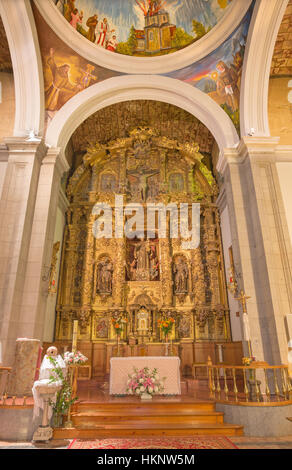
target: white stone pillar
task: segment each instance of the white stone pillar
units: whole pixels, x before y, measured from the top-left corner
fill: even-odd
[[[51,264],[52,253],[56,221],[56,217],[60,191],[61,179],[64,172],[69,170],[69,166],[60,149],[56,149],[50,148],[42,162],[39,179],[35,209],[27,265],[25,275],[25,281],[21,307],[21,316],[19,319],[19,333],[21,336],[37,338],[43,340],[46,307],[48,295],[48,274]]]
[[[15,345],[15,341],[18,336],[18,322],[21,315],[21,303],[29,245],[31,233],[40,167],[42,159],[46,152],[46,147],[40,139],[32,142],[18,137],[5,138],[8,154],[8,160],[0,202],[0,303],[1,307],[0,316],[0,339],[3,351],[3,363],[8,366],[13,364]]]
[[[265,360],[271,364],[287,362],[287,339],[285,331],[285,316],[291,312],[292,303],[291,268],[292,253],[286,218],[276,168],[276,150],[278,139],[270,137],[245,137],[241,141],[237,149],[229,149],[225,151],[225,166],[221,164],[221,172],[224,176],[224,188],[226,193],[231,229],[236,272],[240,273],[239,285],[251,299],[247,301],[247,307],[250,324],[253,353],[257,360]]]

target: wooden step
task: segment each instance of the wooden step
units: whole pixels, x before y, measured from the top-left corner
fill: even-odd
[[[79,402],[73,406],[72,410],[74,413],[81,412],[112,412],[117,413],[126,412],[127,415],[134,414],[146,414],[150,413],[155,414],[167,413],[188,414],[193,412],[208,411],[215,411],[215,403],[211,401],[193,402],[168,401],[160,402],[159,401],[143,402],[138,399],[137,402],[119,402],[117,398],[117,402],[89,403],[85,403]]]
[[[54,439],[68,439],[73,438],[88,439],[114,437],[147,436],[186,436],[203,434],[234,436],[243,434],[243,427],[235,425],[224,423],[222,412],[216,412],[214,401],[184,400],[169,397],[169,399],[154,399],[150,402],[144,402],[134,396],[131,401],[125,401],[121,396],[107,402],[97,403],[85,403],[79,402],[74,405],[72,412],[72,420],[75,427],[71,429],[54,429]]]
[[[73,428],[69,429],[61,428],[55,428],[53,436],[54,439],[73,439],[71,438],[87,439],[116,437],[151,436],[180,436],[203,435],[214,435],[237,436],[243,435],[243,427],[241,426],[224,423],[225,424],[216,424],[212,423],[198,424],[187,423],[181,424],[168,424],[164,427],[158,424],[140,423],[139,426],[136,422],[135,428],[131,428],[127,425],[122,424],[108,425],[102,425],[98,428]]]
[[[195,412],[188,414],[179,414],[175,413],[169,414],[154,414],[133,415],[109,413],[88,413],[76,413],[72,414],[72,421],[76,427],[95,427],[101,424],[118,424],[121,422],[129,424],[132,427],[141,422],[146,423],[166,425],[173,423],[193,423],[197,424],[202,423],[223,423],[223,412]]]

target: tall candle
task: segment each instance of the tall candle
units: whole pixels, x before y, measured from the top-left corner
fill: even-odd
[[[73,328],[72,345],[72,350],[74,353],[77,349],[77,345],[78,329],[78,320],[74,320],[73,324]]]

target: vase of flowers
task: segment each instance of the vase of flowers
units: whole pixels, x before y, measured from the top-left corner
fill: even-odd
[[[81,365],[85,364],[88,360],[89,359],[85,356],[79,351],[71,351],[73,352],[66,351],[64,355],[64,361],[66,364],[67,365]]]
[[[165,345],[165,356],[168,356],[169,354],[169,336],[175,323],[175,322],[174,318],[170,317],[171,318],[163,319],[158,320],[158,325],[164,337]],[[171,346],[171,355],[173,354],[172,351],[172,343]]]
[[[139,396],[142,400],[147,399],[152,399],[153,395],[160,393],[164,390],[163,382],[166,378],[160,378],[157,369],[155,368],[151,371],[147,366],[141,369],[134,368],[134,371],[132,375],[130,373],[128,376],[127,388],[126,390],[128,394],[133,395]]]
[[[79,351],[71,351],[73,352],[66,351],[64,355],[64,361],[66,365],[70,367],[71,375],[71,381],[73,393],[73,396],[75,396],[77,392],[77,369],[78,365],[82,365],[86,363],[89,359]]]
[[[168,319],[162,319],[158,320],[158,325],[161,330],[161,331],[164,336],[165,341],[168,342],[168,340],[169,334],[170,334],[175,323],[175,321],[172,317]]]
[[[122,332],[124,327],[127,322],[127,318],[126,318],[123,313],[122,315],[113,317],[112,319],[112,323],[117,339],[117,355],[119,358],[120,354],[120,341]]]

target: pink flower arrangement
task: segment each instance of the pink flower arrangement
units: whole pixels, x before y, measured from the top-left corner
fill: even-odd
[[[128,375],[127,389],[127,393],[133,395],[141,395],[147,393],[151,395],[155,394],[160,393],[164,390],[163,384],[164,378],[160,379],[157,369],[150,371],[148,367],[139,370],[134,367],[134,372],[132,375]]]
[[[68,365],[83,364],[87,362],[88,358],[81,353],[80,351],[75,352],[71,351],[73,352],[66,351],[64,355],[64,360],[67,366]]]

